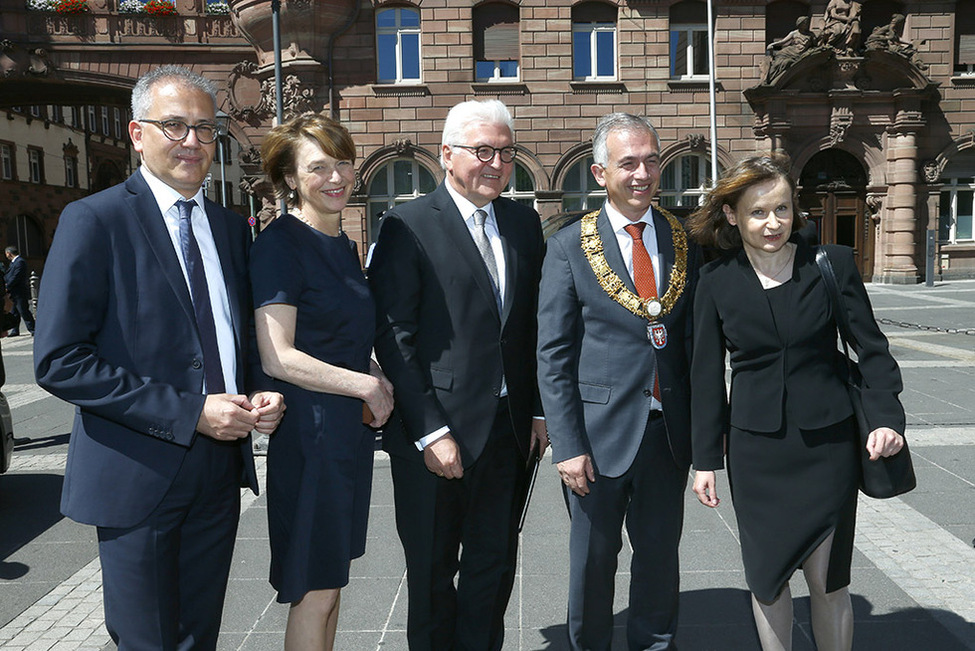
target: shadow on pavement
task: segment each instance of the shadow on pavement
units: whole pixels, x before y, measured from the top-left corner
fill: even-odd
[[[4,560],[23,546],[51,527],[63,518],[59,510],[63,476],[51,474],[14,474],[0,475],[0,561]],[[0,578],[17,578],[6,575],[16,563],[0,564]]]
[[[34,438],[15,438],[15,451],[35,450],[50,447],[67,445],[70,437],[70,433],[66,433],[47,437],[32,439]]]

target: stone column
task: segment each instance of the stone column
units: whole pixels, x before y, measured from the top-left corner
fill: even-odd
[[[913,113],[901,112],[892,128],[888,129],[887,148],[887,164],[888,194],[882,223],[881,254],[883,258],[880,282],[898,284],[911,284],[919,282],[920,275],[916,257],[919,251],[916,240],[917,224],[916,206],[917,202],[916,186],[918,165],[916,137],[920,116]]]

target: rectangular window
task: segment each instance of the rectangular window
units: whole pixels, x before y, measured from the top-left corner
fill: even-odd
[[[121,139],[123,136],[121,110],[117,107],[113,109],[114,134],[116,139]]]
[[[970,242],[975,240],[975,185],[972,178],[952,178],[944,180],[944,189],[940,194],[939,221],[939,237],[943,243],[951,243]]]
[[[406,8],[391,8],[378,11],[376,15],[378,78],[379,83],[415,83],[421,80],[420,33],[420,19],[418,11]]]
[[[70,156],[65,156],[65,186],[73,188],[78,186],[77,178],[77,158]]]
[[[108,107],[104,106],[102,108],[101,106],[102,130],[103,135],[111,135],[110,127],[109,114]]]
[[[29,109],[30,115],[37,118],[41,117],[41,107],[38,105],[32,105]]]
[[[670,73],[672,78],[707,78],[709,73],[707,38],[707,24],[703,25],[675,25],[670,33],[671,68]]]
[[[14,146],[8,143],[0,143],[0,176],[4,180],[15,180]]]
[[[70,109],[70,122],[71,126],[77,129],[81,129],[81,112],[80,108],[76,106],[72,106]]]
[[[610,80],[615,79],[615,53],[616,25],[612,23],[574,23],[573,28],[573,58],[574,78],[578,80]]]
[[[89,105],[87,108],[87,119],[86,130],[92,133],[96,131],[97,118],[95,106]]]
[[[43,154],[43,150],[32,147],[28,147],[29,182],[36,183],[40,184],[44,182]]]
[[[487,3],[475,8],[473,15],[473,37],[475,68],[475,77],[477,81],[509,81],[518,79],[520,51],[519,12],[516,6],[498,3]]]

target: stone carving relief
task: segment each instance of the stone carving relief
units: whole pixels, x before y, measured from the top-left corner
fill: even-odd
[[[810,17],[801,15],[796,22],[796,28],[784,37],[769,44],[766,49],[766,54],[769,58],[768,68],[764,79],[765,83],[771,83],[790,67],[807,55],[817,46],[817,36],[810,30]]]
[[[287,120],[306,112],[314,110],[314,90],[302,84],[301,80],[295,75],[289,75],[283,79],[282,90],[284,119]],[[270,81],[270,96],[273,102],[275,96],[274,89],[274,80],[270,79],[264,82]]]
[[[849,107],[837,106],[833,108],[830,123],[830,146],[835,146],[845,140],[846,134],[853,121],[853,110]]]
[[[865,42],[866,51],[879,50],[884,50],[904,57],[910,60],[922,70],[926,70],[927,66],[919,57],[915,46],[912,42],[903,38],[904,29],[906,18],[903,14],[893,14],[889,23],[875,28]]]
[[[934,159],[930,159],[923,162],[921,166],[921,175],[925,182],[929,184],[934,184],[938,182],[943,171],[944,161],[940,163]]]
[[[27,76],[46,77],[55,70],[45,48],[35,48],[26,50],[9,39],[2,39],[0,43],[0,77],[10,77]]]
[[[272,94],[264,93],[263,85],[257,78],[257,63],[250,61],[244,61],[235,65],[228,76],[227,86],[228,90],[229,114],[236,120],[249,123],[255,126],[262,120],[273,115],[273,79],[271,83]],[[246,98],[257,98],[253,103],[248,103]]]
[[[875,223],[879,223],[880,219],[880,214],[883,204],[884,195],[876,193],[869,193],[865,200],[866,206],[869,213],[868,218]]]
[[[860,21],[862,9],[862,3],[855,0],[829,0],[824,16],[824,25],[820,37],[822,45],[832,48],[837,54],[845,56],[856,56],[859,49],[862,36]]]
[[[704,134],[689,134],[687,137],[688,145],[691,150],[704,150],[706,140]]]
[[[402,139],[398,139],[393,141],[393,146],[398,156],[404,156],[410,154],[413,146],[411,140],[407,138]]]

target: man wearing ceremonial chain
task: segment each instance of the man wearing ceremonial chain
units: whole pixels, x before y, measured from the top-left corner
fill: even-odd
[[[660,139],[647,118],[617,112],[602,118],[594,131],[592,175],[607,192],[605,205],[550,237],[543,267],[538,310],[538,366],[539,386],[554,457],[564,485],[570,518],[570,583],[567,627],[570,649],[608,650],[612,643],[615,576],[624,520],[633,550],[626,635],[628,649],[675,649],[679,584],[678,547],[683,521],[683,497],[690,461],[690,391],[688,373],[691,350],[691,304],[701,253],[687,238],[682,224],[666,211],[650,206],[660,181]]]

